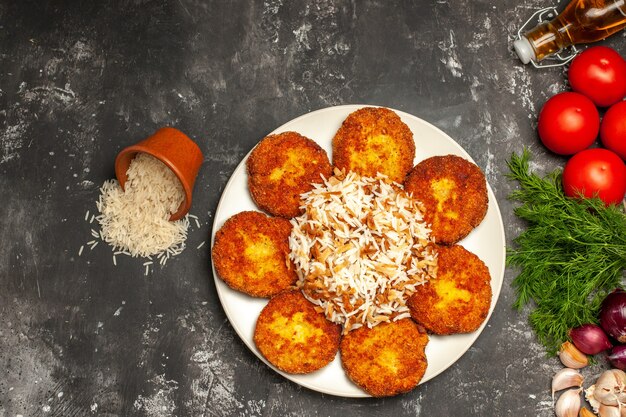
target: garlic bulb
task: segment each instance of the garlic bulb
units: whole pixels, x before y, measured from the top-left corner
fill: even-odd
[[[594,398],[602,404],[606,406],[620,406],[626,403],[626,373],[618,369],[612,369],[602,373],[596,382],[593,394]]]
[[[562,363],[567,367],[575,369],[579,369],[584,367],[588,365],[588,359],[586,355],[579,350],[570,342],[566,341],[561,345],[559,353],[559,357]]]
[[[569,368],[563,368],[555,374],[552,380],[552,395],[553,401],[555,392],[568,388],[573,387],[581,387],[583,383],[584,378],[580,372],[575,369]]]
[[[557,417],[577,417],[580,409],[581,405],[580,393],[581,389],[570,389],[562,394],[557,401],[555,408],[555,413]]]

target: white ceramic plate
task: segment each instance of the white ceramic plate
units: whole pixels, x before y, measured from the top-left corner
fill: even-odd
[[[505,235],[499,208],[492,190],[488,185],[489,207],[485,218],[479,226],[460,242],[465,248],[479,256],[490,269],[493,298],[488,318],[477,331],[467,334],[447,336],[432,336],[426,348],[428,367],[421,382],[425,382],[435,377],[456,362],[472,345],[484,328],[493,310],[502,286],[505,264]],[[325,368],[307,375],[292,375],[276,370],[265,360],[254,344],[253,335],[257,317],[268,300],[254,298],[230,289],[217,275],[213,266],[213,272],[218,295],[227,316],[235,330],[252,352],[283,376],[303,386],[319,392],[346,397],[365,397],[370,396],[351,382],[343,371],[339,356]],[[271,133],[294,131],[314,140],[326,150],[331,160],[332,138],[345,118],[352,112],[364,106],[360,105],[345,105],[318,110],[297,118],[283,125]],[[472,160],[470,156],[452,139],[436,127],[412,115],[394,110],[413,132],[416,148],[415,163],[431,156],[453,154]],[[249,195],[247,184],[246,162],[249,153],[237,167],[226,186],[215,213],[211,243],[212,247],[216,232],[228,218],[239,212],[247,210],[259,210]]]

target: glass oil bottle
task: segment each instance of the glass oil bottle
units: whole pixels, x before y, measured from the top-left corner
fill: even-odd
[[[521,32],[535,16],[539,15],[541,20],[541,13],[545,14],[550,9],[543,9],[536,13],[522,28],[518,34],[518,38],[514,43],[514,48],[520,59],[525,64],[531,62],[535,65],[546,58],[556,56],[561,65],[570,60],[575,54],[568,57],[559,56],[560,51],[578,44],[589,43],[602,40],[626,27],[626,0],[572,0],[558,16],[555,11],[552,15],[556,15],[552,20],[542,22],[532,29],[523,33]]]

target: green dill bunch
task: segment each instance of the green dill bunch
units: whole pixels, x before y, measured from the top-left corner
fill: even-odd
[[[519,183],[519,188],[511,193],[509,198],[522,203],[513,210],[517,216],[527,222],[527,228],[514,240],[515,246],[507,251],[507,265],[520,268],[520,272],[513,282],[517,297],[513,307],[519,310],[531,303],[529,321],[539,340],[550,354],[556,354],[560,345],[568,339],[568,333],[571,328],[588,323],[597,323],[600,304],[607,294],[622,284],[623,272],[626,267],[626,217],[621,207],[607,206],[598,198],[570,198],[563,194],[560,170],[555,171],[542,178],[529,171],[530,152],[525,148],[521,156],[513,154],[508,164],[510,172],[507,176]]]

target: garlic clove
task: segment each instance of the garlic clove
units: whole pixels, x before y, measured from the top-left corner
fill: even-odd
[[[559,352],[559,357],[561,361],[566,367],[575,369],[579,369],[584,367],[588,365],[588,357],[574,346],[571,342],[567,341],[561,345]]]
[[[596,416],[593,412],[586,408],[581,408],[579,413],[579,417],[596,417]]]
[[[626,374],[623,370],[617,369],[612,369],[611,371],[615,377],[617,382],[616,387],[617,391],[616,393],[617,399],[619,403],[618,405],[623,409],[626,405]]]
[[[603,417],[620,417],[620,411],[619,407],[615,406],[610,406],[603,404],[601,404],[598,411],[598,416]]]
[[[581,407],[581,403],[580,394],[581,389],[571,389],[561,394],[556,403],[555,408],[555,413],[557,417],[577,417]]]
[[[608,371],[613,374],[613,375],[616,381],[617,386],[621,389],[623,389],[626,385],[626,374],[623,370],[617,369],[612,369]]]
[[[563,368],[554,375],[551,386],[552,388],[552,398],[554,399],[555,392],[568,388],[573,387],[581,387],[583,383],[584,378],[580,372],[575,369],[569,368]]]

